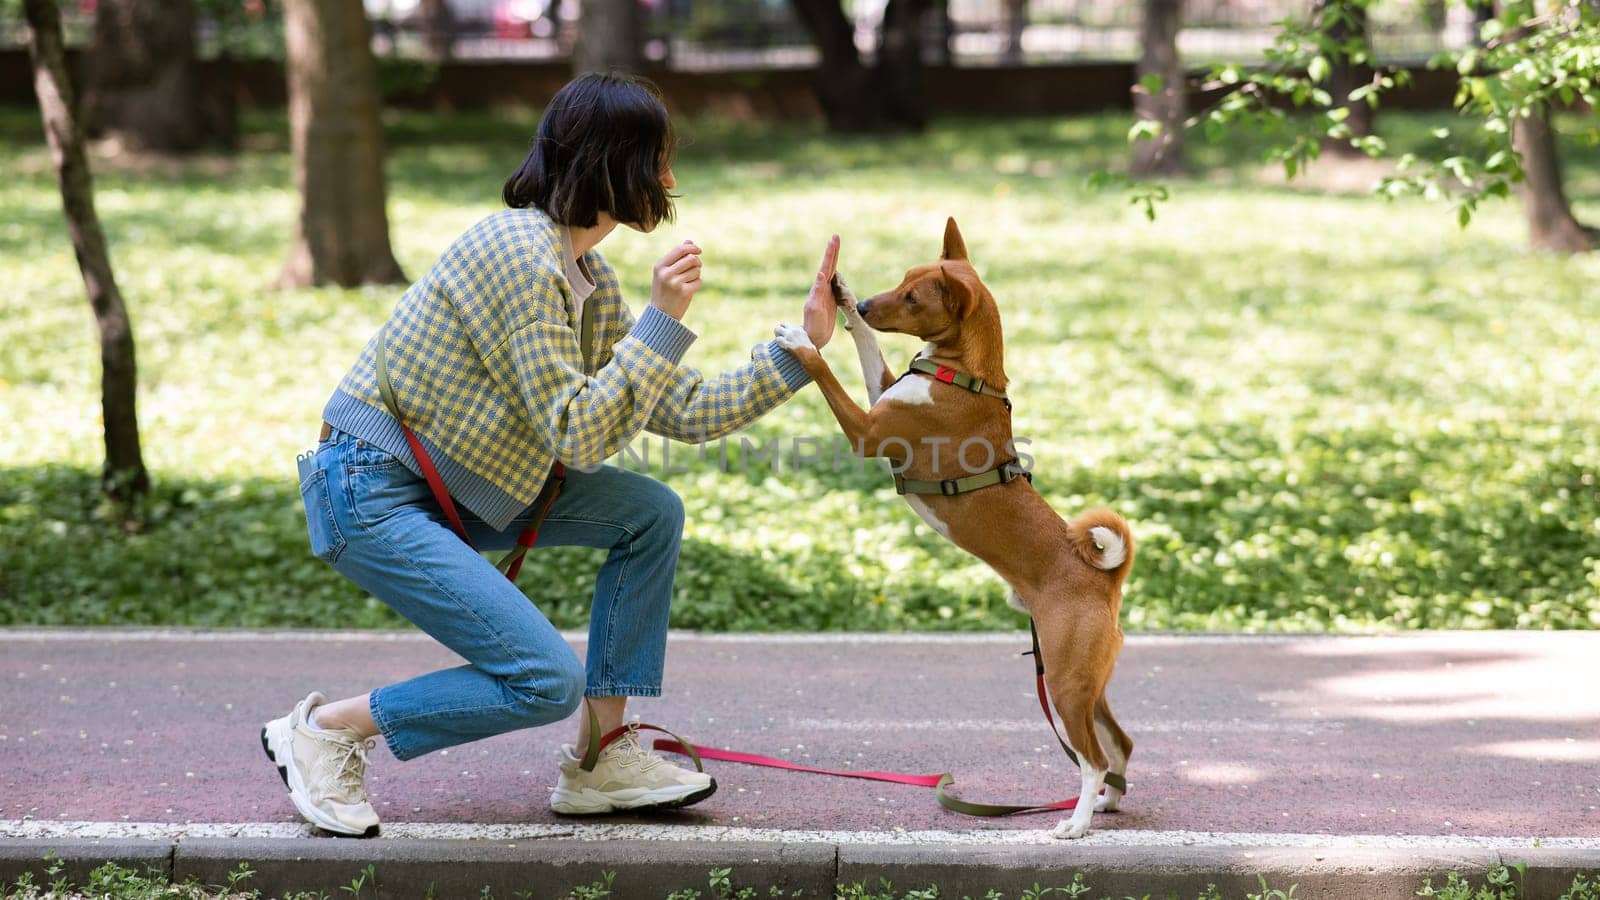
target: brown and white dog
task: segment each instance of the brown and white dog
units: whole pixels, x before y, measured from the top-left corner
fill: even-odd
[[[801,326],[781,325],[776,331],[779,344],[793,353],[816,382],[849,441],[860,453],[888,458],[910,486],[968,478],[1015,457],[999,312],[994,299],[973,268],[954,218],[948,220],[941,260],[910,269],[899,286],[858,304],[841,282],[837,296],[860,359],[872,407],[864,410],[848,396]],[[1122,585],[1133,562],[1133,541],[1123,517],[1105,508],[1087,511],[1071,522],[1064,521],[1013,467],[1002,482],[955,493],[905,493],[907,502],[932,528],[992,567],[1012,588],[1008,602],[1031,615],[1038,632],[1049,693],[1082,767],[1078,807],[1053,831],[1057,837],[1076,838],[1087,833],[1094,810],[1116,810],[1123,792],[1110,786],[1097,798],[1107,773],[1125,774],[1133,743],[1114,719],[1104,695],[1123,641],[1119,620]],[[918,358],[930,361],[938,373],[910,372],[898,379],[887,370],[872,329],[915,335],[927,342]]]

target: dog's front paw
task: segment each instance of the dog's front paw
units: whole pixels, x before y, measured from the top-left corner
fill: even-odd
[[[1113,812],[1118,811],[1122,794],[1118,791],[1108,788],[1104,794],[1097,798],[1095,806],[1095,812]]]
[[[1058,839],[1076,839],[1082,837],[1089,832],[1090,823],[1088,819],[1079,820],[1075,818],[1061,821],[1052,832],[1052,836]]]
[[[777,326],[774,330],[775,337],[779,346],[792,352],[807,350],[815,353],[817,349],[802,326],[784,323]]]
[[[857,299],[853,292],[836,272],[832,282],[833,293],[838,307],[844,314],[844,326],[847,331],[854,331],[856,325],[865,325],[857,307]]]

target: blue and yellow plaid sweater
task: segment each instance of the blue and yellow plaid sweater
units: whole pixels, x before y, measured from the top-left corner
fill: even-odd
[[[390,378],[403,417],[422,442],[454,499],[494,528],[503,529],[537,498],[554,460],[579,470],[595,468],[643,430],[692,444],[713,440],[742,428],[787,399],[809,380],[795,358],[772,342],[756,346],[747,364],[712,380],[679,362],[696,335],[676,320],[650,306],[636,321],[625,303],[613,270],[595,250],[582,258],[595,282],[594,344],[586,373],[572,289],[565,274],[562,230],[537,208],[496,212],[466,232],[399,301],[385,330],[371,340],[328,402],[322,416],[331,425],[387,451],[420,472],[398,424],[386,410],[375,380],[376,345],[383,337]]]

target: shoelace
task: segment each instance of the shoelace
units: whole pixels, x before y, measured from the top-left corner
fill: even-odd
[[[637,764],[641,772],[648,772],[666,762],[664,758],[650,750],[645,749],[639,741],[637,727],[630,722],[627,732],[615,741],[608,750],[615,750],[623,759],[623,765]]]
[[[344,750],[343,756],[339,759],[334,780],[341,790],[344,801],[352,803],[360,803],[365,801],[364,780],[364,772],[368,762],[368,752],[375,747],[375,739],[349,741],[333,739],[333,743]]]

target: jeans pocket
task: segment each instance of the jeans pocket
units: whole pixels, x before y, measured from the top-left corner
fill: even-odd
[[[346,547],[346,541],[334,518],[326,469],[319,469],[301,483],[301,492],[307,519],[307,526],[312,552],[320,559],[330,564],[336,563]]]

